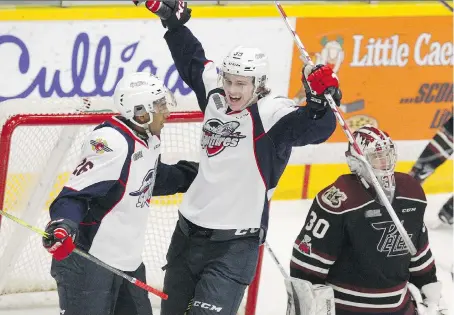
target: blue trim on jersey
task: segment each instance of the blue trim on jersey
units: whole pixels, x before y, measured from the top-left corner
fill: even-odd
[[[200,109],[203,113],[207,105],[207,100],[205,88],[203,80],[203,75],[205,68],[205,64],[209,61],[205,56],[204,49],[199,41],[186,26],[182,26],[175,29],[167,31],[164,36],[179,74],[185,83],[193,90],[196,95]]]
[[[266,188],[261,222],[261,228],[266,232],[268,227],[269,217],[269,201],[267,195],[268,190],[275,188],[288,162],[291,151],[290,145],[285,152],[279,152],[275,149],[275,145],[272,139],[265,133],[262,121],[259,112],[257,104],[254,104],[247,108],[247,109],[251,116],[253,127],[254,149],[254,153],[256,160],[257,166],[264,182]]]

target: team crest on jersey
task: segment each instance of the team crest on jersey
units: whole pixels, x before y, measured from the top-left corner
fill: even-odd
[[[234,132],[240,125],[240,123],[236,121],[232,121],[224,123],[218,119],[210,119],[204,124],[203,129],[202,144],[202,148],[206,150],[208,157],[214,156],[220,153],[227,147],[236,147],[241,139],[247,137],[238,132]]]
[[[347,195],[338,188],[334,186],[332,186],[327,190],[323,193],[322,198],[321,196],[322,201],[333,208],[339,208],[341,205],[342,201],[348,200],[347,199]]]
[[[114,151],[110,148],[109,148],[106,140],[99,138],[98,138],[94,140],[90,140],[90,143],[93,151],[98,154],[102,154],[105,152],[110,152]]]
[[[135,207],[142,208],[145,206],[149,206],[155,179],[155,173],[154,169],[152,169],[148,171],[143,180],[141,186],[138,190],[134,191],[129,194],[131,196],[138,196],[138,199]]]
[[[377,250],[382,253],[386,253],[388,257],[403,255],[407,254],[408,250],[402,237],[399,233],[393,221],[387,221],[383,222],[373,223],[372,226],[375,230],[382,231],[382,235],[380,240],[377,246]],[[411,239],[412,234],[408,234]]]
[[[311,249],[312,245],[311,242],[311,238],[309,235],[305,234],[300,242],[300,243],[298,246],[299,251],[305,254],[310,255],[311,255]]]

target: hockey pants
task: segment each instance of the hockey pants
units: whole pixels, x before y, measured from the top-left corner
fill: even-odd
[[[216,315],[236,315],[244,295],[245,290],[254,278],[258,259],[259,245],[259,239],[251,237],[224,241],[212,241],[209,236],[196,233],[192,235],[185,235],[177,223],[167,255],[167,263],[165,267],[164,292],[169,295],[168,300],[161,300],[161,315]]]
[[[151,304],[146,291],[137,287],[120,277],[86,259],[75,254],[71,254],[69,257],[62,261],[52,260],[51,276],[56,280],[60,306],[61,314],[70,315],[152,315]],[[126,272],[130,275],[140,280],[145,281],[146,276],[144,263],[135,272]]]

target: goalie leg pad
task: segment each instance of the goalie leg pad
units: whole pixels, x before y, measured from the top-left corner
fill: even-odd
[[[306,314],[323,315],[334,315],[335,313],[334,293],[331,287],[323,285],[313,285],[309,282],[301,279],[291,277],[284,280],[285,282],[288,298],[287,311],[286,315],[302,315]]]

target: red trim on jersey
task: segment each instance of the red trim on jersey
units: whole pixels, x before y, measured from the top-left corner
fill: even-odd
[[[304,267],[299,265],[292,261],[291,260],[290,267],[296,269],[297,269],[307,274],[311,274],[314,275],[323,280],[325,280],[327,276],[327,274],[320,273],[310,269]],[[314,267],[316,267],[315,265]]]
[[[387,314],[391,314],[400,310],[407,306],[407,305],[410,300],[410,295],[408,291],[407,292],[405,296],[405,297],[400,305],[394,308],[376,308],[358,307],[346,305],[338,303],[335,303],[335,305],[336,309],[340,309],[344,310],[349,311],[355,314],[371,313],[375,314],[379,313],[383,313],[383,315]],[[409,314],[413,314],[415,313],[411,313]],[[408,314],[408,312],[405,313]]]
[[[88,226],[90,226],[98,224],[98,222],[82,222],[80,223],[79,224],[79,225]]]
[[[261,134],[254,139],[254,141],[256,141],[263,137],[266,133],[263,133]]]
[[[64,186],[64,188],[66,188],[76,192],[80,191],[76,189],[68,186]]]
[[[261,169],[259,165],[258,158],[256,150],[256,139],[254,139],[253,142],[253,147],[254,155],[256,162],[257,168],[262,178],[266,191],[268,191],[267,182],[266,184],[265,178]],[[247,108],[248,113],[249,112],[252,122],[252,133],[254,136],[255,132],[255,124],[253,116],[250,110],[250,108]],[[259,136],[258,135],[257,140],[261,137]]]
[[[323,252],[321,252],[317,250],[312,247],[311,250],[311,252],[327,260],[334,261],[338,260],[337,259],[337,257],[329,255]]]
[[[433,266],[434,268],[435,261],[434,259],[430,264],[423,269],[417,271],[411,272],[411,275],[414,276],[419,276],[426,273],[431,270],[432,270]]]
[[[136,135],[134,133],[129,127],[115,117],[112,117],[112,118],[111,122],[129,135],[136,141],[138,142],[147,148],[148,148],[148,146],[146,142],[141,139]]]
[[[208,60],[204,62],[204,66],[205,66],[209,63],[213,63],[213,61],[212,60]]]
[[[394,292],[403,289],[407,284],[407,282],[404,282],[396,286],[389,288],[375,289],[377,288],[369,288],[359,287],[354,285],[342,283],[330,280],[328,282],[336,286],[353,291],[364,293],[385,293]]]
[[[429,245],[428,241],[422,248],[418,251],[417,252],[413,257],[417,257],[419,255],[424,251],[426,250]]]
[[[121,185],[125,187],[126,187],[126,182],[125,184],[122,180],[118,180]]]
[[[118,201],[105,213],[101,220],[109,213],[111,212],[113,208],[115,208],[118,203],[122,200],[126,191],[126,185],[129,179],[131,164],[132,166],[132,160],[131,158],[128,168],[128,175],[126,179],[126,183],[124,183],[124,185],[125,189],[124,189],[122,194]],[[134,152],[136,148],[134,147],[133,153]],[[120,183],[120,180],[119,181]]]
[[[429,142],[429,144],[427,146],[431,151],[437,154],[441,153],[440,152],[433,144]]]

